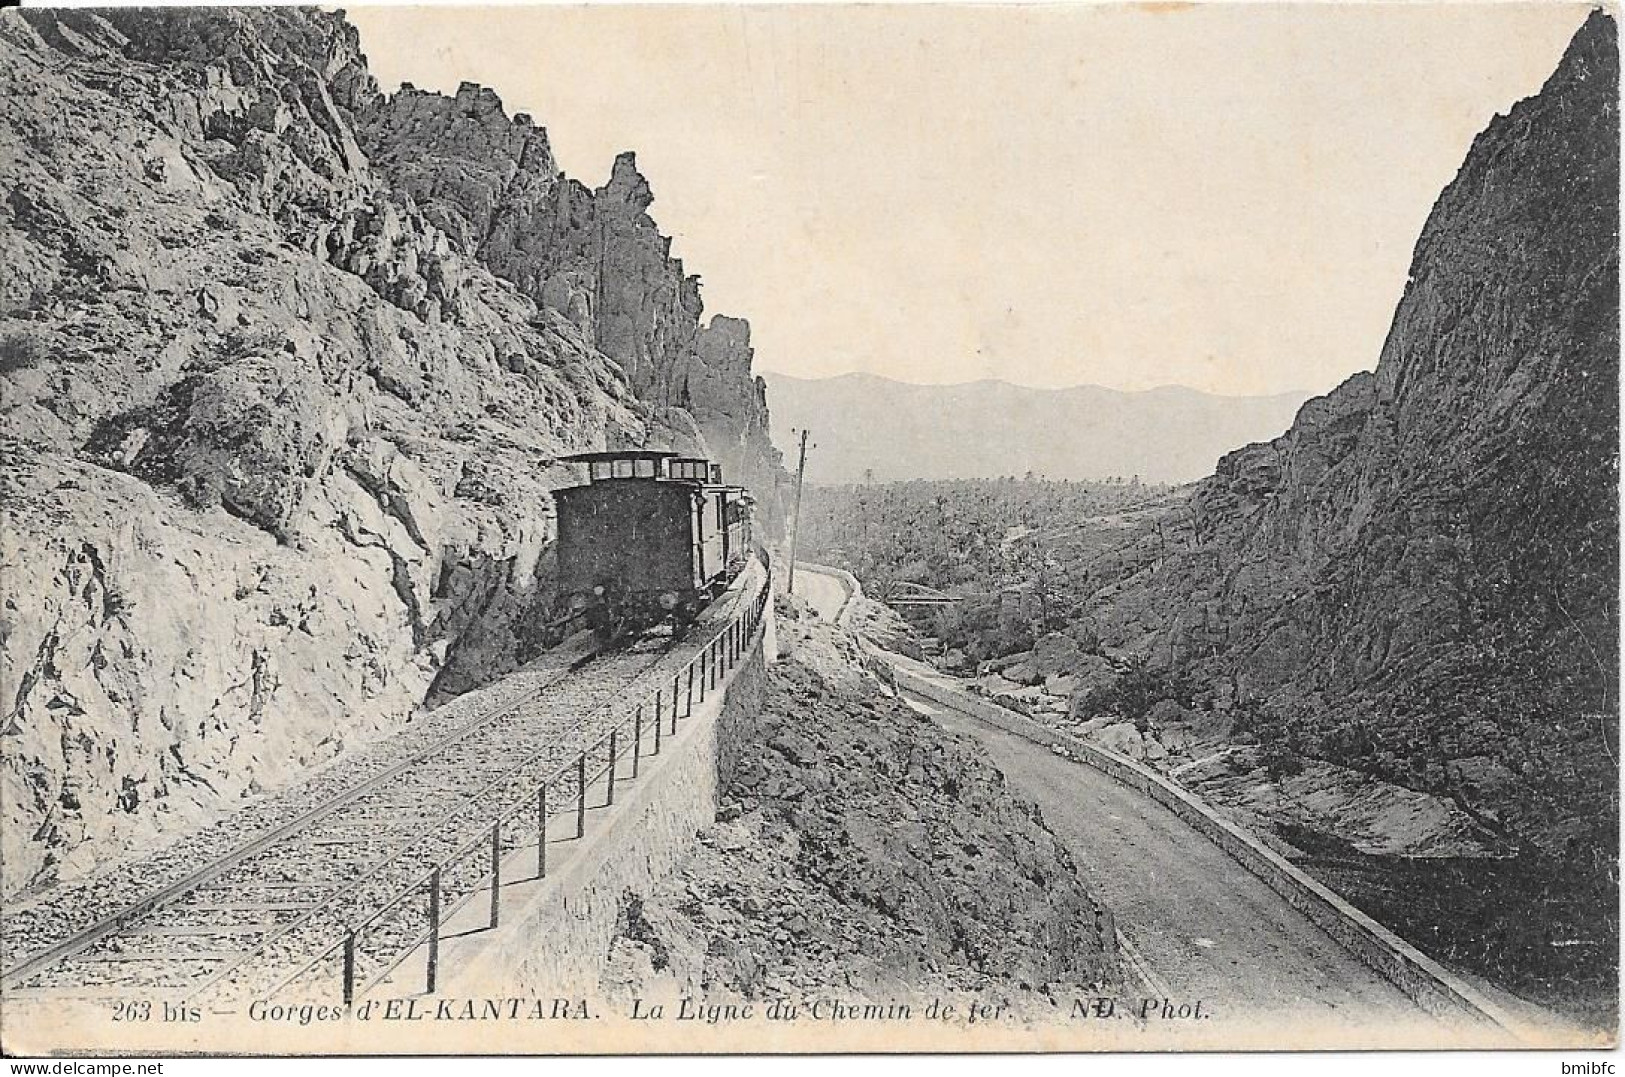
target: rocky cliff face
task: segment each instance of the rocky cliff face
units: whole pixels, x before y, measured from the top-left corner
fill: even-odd
[[[1304,406],[1285,436],[1231,453],[1196,491],[1169,550],[1147,537],[1140,575],[1098,597],[1110,642],[1196,676],[1203,691],[1296,751],[1358,766],[1414,787],[1445,792],[1517,838],[1557,851],[1579,847],[1612,855],[1616,822],[1618,499],[1618,61],[1613,20],[1599,11],[1586,22],[1543,91],[1499,117],[1478,137],[1454,182],[1440,196],[1415,250],[1410,278],[1377,367]]]
[[[462,230],[474,224],[374,160],[382,101],[342,15],[273,8],[258,11],[7,12],[0,20],[0,240],[8,270],[0,276],[0,574],[8,581],[0,621],[0,801],[5,893],[89,867],[133,844],[145,845],[406,719],[431,688],[453,692],[509,667],[535,647],[549,604],[550,489],[575,480],[560,454],[611,445],[654,443],[700,449],[700,432],[749,400],[752,423],[767,424],[741,336],[699,348],[690,364],[652,346],[617,355],[606,344],[645,338],[584,320],[572,295],[641,294],[646,285],[630,256],[603,264],[584,292],[559,275],[539,299],[486,267],[483,252],[499,233],[514,253],[568,241],[520,214],[478,222],[484,248]],[[515,122],[506,144],[519,161],[546,158],[546,136]],[[600,197],[636,203],[626,165]],[[659,238],[639,205],[623,243]],[[522,184],[511,175],[501,188],[511,207]],[[692,386],[666,401],[651,386]],[[474,190],[461,161],[446,172]],[[746,454],[755,433],[727,443]]]
[[[544,132],[522,114],[509,118],[492,90],[465,82],[453,98],[407,86],[391,97],[375,97],[356,113],[356,131],[374,167],[411,198],[460,251],[570,323],[622,368],[634,393],[677,431],[701,436],[725,469],[768,499],[776,493],[778,456],[769,439],[764,386],[751,373],[750,327],[744,320],[715,315],[705,324],[699,283],[670,252],[671,243],[646,212],[655,199],[631,152],[617,157],[607,182],[595,190],[560,173]]]

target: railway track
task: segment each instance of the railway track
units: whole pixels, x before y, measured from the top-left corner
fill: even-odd
[[[182,838],[154,854],[73,884],[57,887],[33,899],[14,899],[0,922],[0,965],[8,984],[22,961],[92,927],[97,921],[181,880],[202,863],[211,863],[304,815],[312,805],[325,803],[454,732],[464,730],[542,690],[594,654],[585,636],[567,643],[510,680],[516,687],[479,708],[472,708],[468,697],[451,702],[409,723],[394,735],[337,759],[297,785],[247,804],[211,827]]]
[[[518,827],[491,831],[491,810],[532,789],[623,718],[628,704],[672,677],[671,668],[682,664],[680,643],[703,642],[710,633],[696,633],[693,641],[646,640],[600,653],[577,645],[560,649],[517,698],[502,699],[481,713],[425,722],[327,771],[271,804],[256,806],[238,826],[224,825],[146,865],[37,902],[0,920],[9,962],[1,980],[11,998],[110,998],[139,990],[142,997],[213,1001],[260,995],[324,976],[334,940],[361,923],[374,926],[361,967],[348,970],[362,982],[381,980],[420,939],[420,921],[433,914],[425,896],[422,916],[395,915],[414,881],[439,864],[451,864],[432,901],[464,902],[485,883],[481,857],[455,857],[489,830],[497,858],[535,836]],[[550,781],[559,803],[585,794],[595,777],[583,766]],[[721,603],[730,615],[740,604],[734,597]]]

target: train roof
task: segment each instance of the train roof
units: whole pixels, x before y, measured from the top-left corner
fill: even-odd
[[[623,459],[652,459],[659,460],[680,457],[677,452],[664,450],[634,449],[636,450],[623,450],[588,452],[573,454],[557,458],[560,462],[583,463],[605,462]]]
[[[674,451],[649,449],[626,449],[577,453],[557,458],[559,462],[588,465],[591,472],[589,484],[605,481],[642,479],[646,481],[671,482],[697,486],[710,491],[737,491],[744,495],[743,487],[722,482],[722,465],[705,457],[682,455]]]

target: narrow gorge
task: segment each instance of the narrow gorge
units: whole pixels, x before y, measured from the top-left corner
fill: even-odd
[[[1495,117],[1477,137],[1423,226],[1386,340],[1372,342],[1375,367],[1304,403],[1284,435],[1226,453],[1211,476],[1183,487],[1009,479],[830,488],[812,499],[809,555],[854,570],[876,595],[937,587],[959,597],[911,611],[916,625],[942,645],[938,661],[1009,705],[1149,761],[1227,808],[1367,911],[1434,954],[1566,1012],[1574,1005],[1603,1025],[1615,1021],[1618,956],[1619,70],[1615,19],[1593,11],[1540,91]]]

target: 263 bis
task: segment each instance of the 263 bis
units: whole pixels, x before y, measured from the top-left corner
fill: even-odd
[[[194,1022],[202,1020],[199,1007],[162,1000],[156,1008],[150,1000],[130,1000],[115,1003],[113,1021],[138,1023],[151,1021],[155,1018],[164,1022]]]

